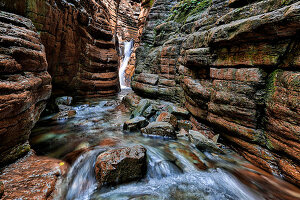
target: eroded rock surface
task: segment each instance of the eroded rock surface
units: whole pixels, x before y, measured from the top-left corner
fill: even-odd
[[[53,85],[55,93],[64,95],[71,94],[75,94],[79,96],[105,96],[114,94],[119,91],[118,68],[118,56],[115,47],[114,35],[116,19],[111,16],[116,13],[118,5],[116,1],[88,1],[38,0],[34,1],[28,0],[16,0],[12,1],[8,0],[3,0],[0,6],[2,10],[20,14],[32,20],[36,28],[39,32],[43,43],[46,49],[47,59],[49,66],[49,72],[53,78]]]
[[[222,0],[202,1],[201,7],[196,7],[197,12],[192,8],[181,16],[179,10],[175,12],[170,12],[172,5],[167,1],[161,1],[157,0],[150,12],[148,22],[141,41],[141,45],[137,50],[136,70],[132,80],[132,87],[137,94],[151,98],[159,98],[184,104],[187,110],[192,114],[194,121],[206,124],[210,128],[202,133],[210,136],[209,129],[213,129],[247,159],[267,171],[280,176],[299,186],[300,175],[299,162],[300,158],[299,147],[299,105],[299,79],[300,53],[299,42],[300,20],[299,16],[300,8],[300,2],[295,0],[285,2],[274,0],[246,1],[234,0],[230,1]]]
[[[0,181],[4,182],[5,188],[3,199],[52,199],[55,193],[57,184],[61,183],[62,177],[66,175],[68,167],[67,164],[59,160],[51,158],[37,156],[30,152],[29,154],[15,163],[8,166],[4,168],[0,176]]]
[[[146,135],[153,136],[158,136],[172,138],[176,138],[175,128],[170,123],[166,122],[153,122],[146,126],[146,127],[141,129],[141,132]]]
[[[110,150],[100,154],[97,158],[95,166],[95,171],[97,179],[100,185],[106,185],[104,184],[113,185],[119,183],[127,182],[139,179],[143,177],[146,173],[147,169],[146,160],[146,149],[142,146],[135,146],[133,147],[128,147]]]
[[[41,42],[40,37],[30,20],[17,15],[0,11],[0,43],[1,47],[0,52],[0,138],[0,165],[4,165],[9,163],[24,155],[30,150],[30,146],[28,142],[30,132],[38,119],[46,104],[46,100],[50,97],[51,89],[51,78],[47,71],[47,65],[45,49]]]

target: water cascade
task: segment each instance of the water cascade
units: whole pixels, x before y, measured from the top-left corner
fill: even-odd
[[[119,73],[119,77],[121,88],[122,89],[129,88],[126,86],[125,75],[125,71],[131,56],[132,52],[132,50],[134,42],[135,41],[132,40],[124,42],[124,50],[122,63],[120,67]]]

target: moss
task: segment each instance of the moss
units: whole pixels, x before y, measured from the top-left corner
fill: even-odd
[[[0,166],[1,165],[3,165],[8,164],[16,160],[24,155],[28,152],[30,151],[30,145],[28,143],[24,143],[24,144],[19,145],[15,147],[14,148],[9,150],[9,152],[3,152],[0,156],[2,158]]]
[[[173,20],[179,23],[182,23],[186,21],[188,17],[192,16],[201,12],[210,6],[212,0],[182,0],[172,8],[172,13],[168,20]]]
[[[266,87],[266,94],[265,98],[266,102],[269,100],[274,93],[276,89],[276,84],[275,84],[277,77],[278,73],[282,72],[284,70],[278,69],[274,71],[268,76]]]

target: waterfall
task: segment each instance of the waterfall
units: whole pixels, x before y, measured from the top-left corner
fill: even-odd
[[[129,41],[124,42],[124,58],[123,58],[121,66],[119,72],[119,77],[121,88],[122,89],[128,88],[127,87],[125,81],[125,71],[127,66],[132,53],[133,43],[135,41],[131,40]]]
[[[65,197],[65,199],[70,200],[85,200],[89,199],[90,195],[97,189],[97,182],[95,178],[94,169],[95,162],[97,157],[101,152],[105,151],[105,149],[96,149],[88,152],[80,156],[73,165],[71,169],[69,170],[66,181],[67,181],[67,193]]]

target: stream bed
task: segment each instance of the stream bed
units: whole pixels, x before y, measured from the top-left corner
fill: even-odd
[[[186,139],[168,140],[161,138],[143,137],[140,132],[124,132],[122,127],[124,122],[129,119],[130,113],[118,108],[119,101],[131,90],[123,90],[118,96],[109,98],[78,100],[68,108],[77,112],[73,116],[56,118],[52,115],[41,118],[37,125],[33,130],[30,142],[37,154],[71,161],[75,152],[82,152],[73,161],[67,176],[56,199],[78,200],[91,199],[95,200],[106,199],[190,199],[206,199],[215,200],[226,199],[231,200],[240,199],[244,200],[259,199],[278,199],[270,187],[256,189],[241,182],[235,172],[241,169],[245,170],[242,164],[247,162],[231,150],[225,147],[223,149],[226,153],[221,155],[217,152],[200,151]],[[94,171],[95,160],[100,153],[110,148],[131,146],[142,145],[147,149],[147,170],[146,175],[142,180],[119,185],[99,188],[96,181]],[[89,149],[89,151],[79,151],[82,149]]]

